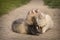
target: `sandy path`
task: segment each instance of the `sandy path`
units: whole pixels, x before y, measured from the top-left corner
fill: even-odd
[[[0,20],[0,40],[60,40],[60,26],[59,28],[60,24],[59,26],[60,22],[60,13],[59,15],[60,11],[59,13],[60,10],[58,9],[54,9],[48,8],[48,7],[44,5],[43,0],[32,0],[31,2],[26,5],[23,6],[13,10],[8,13],[10,14],[7,14],[1,17]],[[20,18],[25,18],[28,11],[32,9],[39,9],[43,12],[48,14],[52,16],[53,19],[55,24],[53,29],[48,31],[48,32],[45,33],[38,36],[28,35],[20,34],[12,32],[11,27],[12,22],[17,19]]]

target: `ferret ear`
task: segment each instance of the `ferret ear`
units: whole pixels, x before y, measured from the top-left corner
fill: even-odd
[[[39,11],[39,9],[36,9],[35,12],[38,13]]]
[[[30,10],[28,13],[28,15],[32,13]]]
[[[32,10],[33,15],[35,12],[35,10]]]
[[[38,13],[39,10],[37,8],[36,10],[32,10],[32,13]]]

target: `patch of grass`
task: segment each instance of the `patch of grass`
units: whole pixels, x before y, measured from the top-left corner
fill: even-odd
[[[55,8],[60,8],[60,0],[44,0],[44,3],[50,7]]]
[[[8,11],[15,7],[19,7],[29,2],[31,0],[0,0],[0,16],[4,15],[4,14],[8,13]]]

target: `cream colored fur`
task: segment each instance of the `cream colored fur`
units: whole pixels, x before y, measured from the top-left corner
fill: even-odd
[[[39,16],[38,20],[37,18],[38,23],[37,21],[38,25],[42,28],[42,33],[45,33],[48,29],[53,27],[53,21],[50,15],[42,13],[40,13]]]

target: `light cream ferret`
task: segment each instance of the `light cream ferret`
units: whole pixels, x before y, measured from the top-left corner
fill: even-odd
[[[53,27],[53,23],[54,24],[52,19],[50,15],[42,13],[41,11],[37,9],[36,11],[38,12],[37,22],[40,28],[41,26],[42,29],[42,33],[44,33],[49,29]]]

